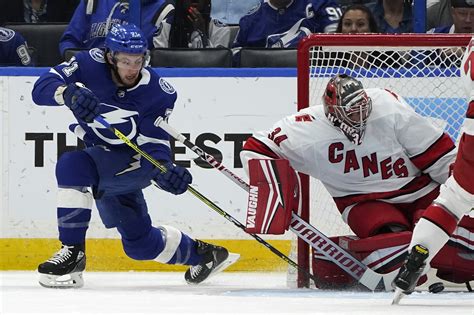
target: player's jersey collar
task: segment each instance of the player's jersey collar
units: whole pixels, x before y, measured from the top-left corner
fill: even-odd
[[[141,78],[136,85],[126,90],[129,92],[132,91],[142,85],[148,85],[150,81],[151,76],[149,71],[145,68],[144,67],[141,71]]]

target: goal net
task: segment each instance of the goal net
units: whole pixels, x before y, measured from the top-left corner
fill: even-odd
[[[463,120],[466,108],[466,98],[460,80],[460,66],[464,50],[472,36],[465,35],[446,35],[406,34],[390,35],[368,34],[314,34],[303,40],[298,47],[298,110],[310,106],[322,106],[321,98],[328,80],[336,74],[344,73],[359,79],[366,88],[375,87],[386,88],[400,94],[420,114],[430,118],[437,125],[443,128],[456,141]],[[302,217],[328,236],[353,234],[349,228],[342,220],[340,214],[331,198],[323,186],[316,180],[303,176],[303,186],[304,206]],[[309,247],[302,241],[298,239],[297,252],[297,260],[300,265],[309,269],[310,262]],[[298,273],[297,286],[308,286],[303,273]]]

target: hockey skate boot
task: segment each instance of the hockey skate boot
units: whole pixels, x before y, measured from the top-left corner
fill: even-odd
[[[412,249],[406,260],[400,269],[397,275],[392,282],[392,286],[395,290],[395,296],[392,304],[397,304],[403,296],[411,294],[414,290],[420,277],[421,277],[426,264],[425,262],[428,257],[429,253],[428,249],[421,245],[415,245]]]
[[[79,288],[83,286],[84,282],[83,283],[82,273],[85,269],[86,262],[85,249],[84,243],[71,246],[62,245],[61,249],[48,260],[38,266],[38,271],[40,275],[39,283],[44,287],[51,288]]]
[[[239,254],[229,253],[225,248],[207,243],[196,239],[197,247],[197,253],[202,256],[202,260],[198,265],[192,266],[185,272],[185,279],[188,284],[199,284],[213,275],[225,269],[237,261],[240,256]]]

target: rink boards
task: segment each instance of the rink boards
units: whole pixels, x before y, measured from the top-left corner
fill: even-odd
[[[68,125],[73,122],[72,114],[65,108],[34,105],[31,99],[31,90],[36,79],[46,68],[27,69],[11,68],[0,68],[0,117],[2,133],[0,140],[2,151],[0,162],[2,169],[0,175],[2,191],[0,248],[2,259],[0,263],[0,269],[34,269],[37,263],[51,254],[58,247],[55,204],[56,200],[56,188],[54,169],[58,155],[77,146],[77,139],[68,129]],[[178,91],[178,99],[169,123],[211,154],[215,155],[228,168],[238,175],[245,177],[239,158],[239,153],[246,138],[254,131],[270,128],[277,119],[296,111],[296,70],[289,69],[158,69],[159,73],[169,81]],[[242,254],[242,259],[230,270],[277,270],[286,267],[285,263],[230,222],[188,193],[181,196],[174,196],[150,187],[144,191],[155,226],[163,224],[173,225],[193,237],[212,240]],[[176,142],[174,158],[176,163],[189,167],[194,179],[193,184],[195,188],[241,222],[245,221],[247,196],[243,190],[217,171],[209,168],[201,161],[197,161],[194,153]],[[94,270],[177,270],[160,264],[145,262],[134,262],[123,254],[117,231],[103,228],[95,208],[88,232],[88,267]],[[284,252],[288,252],[290,235],[264,237]],[[432,97],[417,90],[409,100],[415,102]],[[461,101],[453,95],[446,95],[457,108]],[[430,79],[414,78],[421,81]]]

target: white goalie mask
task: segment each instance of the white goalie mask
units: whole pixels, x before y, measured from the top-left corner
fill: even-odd
[[[326,116],[333,125],[341,130],[347,137],[351,141],[356,144],[360,144],[364,134],[367,120],[370,114],[372,107],[372,102],[366,93],[361,82],[356,79],[344,74],[340,74],[331,78],[326,87],[323,97],[323,102]]]

